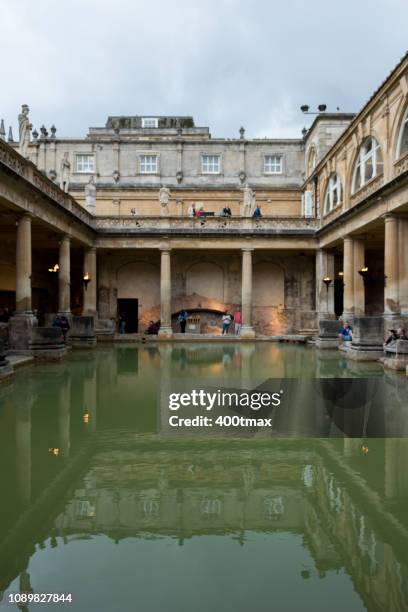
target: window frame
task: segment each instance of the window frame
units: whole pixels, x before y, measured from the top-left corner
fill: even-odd
[[[342,182],[340,176],[335,172],[330,175],[327,183],[325,195],[324,200],[324,215],[328,214],[337,207],[341,205],[343,196]],[[334,194],[337,190],[337,196],[338,198],[336,203],[334,203]]]
[[[396,161],[403,157],[408,153],[408,146],[406,151],[402,152],[401,150],[402,146],[403,134],[406,129],[408,133],[408,107],[407,105],[403,114],[403,118],[400,125],[397,143]]]
[[[378,141],[374,136],[370,135],[363,142],[360,146],[357,155],[354,166],[352,184],[352,194],[357,192],[373,179],[380,175],[383,171],[379,172],[378,167],[384,165],[381,147]],[[366,174],[367,162],[371,162],[373,170],[371,178],[366,179]],[[358,171],[360,175],[359,183],[357,186],[357,175]],[[370,150],[366,151],[369,145],[371,145]],[[378,152],[381,154],[379,158]]]
[[[139,174],[142,175],[158,175],[160,172],[160,166],[159,153],[146,152],[144,153],[140,153],[139,156]],[[143,159],[148,157],[153,158],[155,158],[155,170],[149,170],[143,169]]]
[[[283,174],[283,154],[279,153],[267,153],[269,154],[264,154],[263,159],[263,171],[264,175],[279,175]],[[267,159],[271,159],[273,158],[278,159],[279,161],[279,170],[268,170],[267,167]]]
[[[95,166],[96,168],[95,159],[95,155],[93,152],[89,153],[85,153],[75,152],[75,173],[80,174],[91,174],[91,175],[95,174]],[[85,157],[89,159],[92,159],[92,169],[79,169],[78,162],[78,158],[82,158],[80,157],[84,158]]]
[[[159,120],[157,117],[142,117],[141,120],[141,127],[144,129],[153,129],[158,128],[158,124]],[[145,125],[145,122],[154,122],[154,125]]]
[[[201,174],[204,175],[219,175],[221,174],[222,162],[222,155],[219,153],[201,153]],[[204,169],[205,162],[204,164],[205,157],[206,158],[213,158],[218,160],[218,170],[214,170]]]

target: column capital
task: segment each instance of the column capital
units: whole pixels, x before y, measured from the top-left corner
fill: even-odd
[[[170,254],[171,250],[172,250],[171,247],[167,247],[161,246],[160,245],[159,250],[162,253],[166,253]]]
[[[247,247],[242,247],[241,250],[242,253],[248,252],[251,253],[254,251],[254,248],[249,246]]]
[[[96,254],[96,246],[89,246],[85,247],[85,250],[89,253],[93,253],[95,252]]]
[[[348,241],[352,241],[355,239],[350,235],[346,235],[344,236],[343,237],[343,242]]]
[[[383,218],[385,223],[392,221],[397,221],[398,219],[397,215],[396,215],[393,213],[386,213],[381,217]]]
[[[60,244],[64,241],[70,241],[71,239],[71,235],[69,234],[63,234],[60,238],[59,242]]]

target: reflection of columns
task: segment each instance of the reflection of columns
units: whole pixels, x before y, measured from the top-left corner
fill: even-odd
[[[398,258],[399,264],[399,301],[401,313],[406,316],[408,315],[408,218],[399,218],[399,236],[398,240],[399,248],[399,254]]]
[[[343,310],[343,318],[354,314],[354,280],[355,276],[354,271],[354,248],[353,239],[349,236],[344,237],[343,256],[343,271],[344,291],[344,295],[343,299],[344,303]]]
[[[83,384],[84,393],[83,398],[84,404],[83,408],[84,414],[88,414],[88,421],[87,426],[92,433],[96,431],[97,421],[97,377],[96,362],[93,362],[92,367],[92,372],[90,376],[85,378]]]
[[[177,434],[177,428],[173,428],[169,423],[169,418],[171,415],[178,414],[169,409],[169,396],[172,391],[171,362],[172,349],[170,345],[166,344],[160,346],[159,350],[160,358],[160,376],[159,383],[160,403],[159,407],[160,411],[160,433],[168,433]]]
[[[16,469],[18,495],[21,502],[25,503],[29,503],[31,498],[31,399],[25,394],[17,399],[16,404]]]
[[[253,338],[255,334],[252,324],[252,253],[253,249],[247,248],[242,249],[242,321],[241,338]]]
[[[159,336],[166,337],[172,337],[171,316],[171,260],[170,249],[161,249],[161,279],[160,286],[161,308],[161,318],[160,316],[161,323],[159,332]]]
[[[384,315],[389,316],[398,315],[400,310],[399,305],[398,268],[398,218],[392,215],[386,215],[385,220],[384,266],[385,281],[384,298]]]
[[[83,269],[84,275],[89,274],[90,280],[86,289],[84,284],[83,299],[83,313],[86,315],[92,315],[96,314],[97,275],[96,264],[96,248],[93,247],[86,250],[84,254],[84,267]]]
[[[59,253],[59,304],[58,309],[59,313],[70,314],[70,237],[66,235],[62,237],[60,242]]]
[[[334,317],[334,254],[324,249],[320,249],[316,251],[316,309],[319,319],[332,318]],[[332,281],[330,285],[327,289],[323,281],[324,277],[329,277]]]
[[[16,314],[30,313],[32,308],[31,301],[31,282],[32,264],[31,241],[31,218],[28,213],[19,219],[17,226],[16,255]]]
[[[357,315],[361,315],[365,314],[365,290],[363,278],[359,272],[365,265],[365,245],[363,240],[357,239],[353,239],[354,257],[354,313]]]
[[[252,357],[255,352],[255,343],[244,343],[239,347],[239,351],[241,355],[241,379],[244,384],[249,383],[250,385],[252,378]]]
[[[71,398],[71,387],[70,380],[68,377],[67,380],[62,383],[60,388],[59,405],[59,416],[58,420],[60,453],[63,458],[68,458],[70,453],[70,420]]]

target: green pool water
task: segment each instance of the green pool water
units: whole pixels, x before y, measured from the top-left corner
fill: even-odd
[[[100,611],[135,610],[146,612],[257,611],[298,612],[406,611],[408,607],[408,379],[397,373],[385,373],[380,365],[350,363],[336,353],[296,345],[262,343],[127,345],[71,352],[64,363],[39,365],[18,371],[13,382],[0,388],[0,609]],[[257,413],[271,420],[270,427],[170,427],[169,393],[193,388],[239,390],[280,389],[286,399],[279,408]],[[22,603],[14,600],[21,594],[72,594],[72,603]],[[234,407],[220,410],[220,414],[248,415]]]

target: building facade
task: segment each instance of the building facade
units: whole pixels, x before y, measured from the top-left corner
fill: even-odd
[[[243,308],[243,337],[282,335],[316,329],[319,319],[364,314],[396,319],[408,317],[408,56],[404,57],[357,115],[321,112],[301,139],[246,139],[243,127],[236,139],[213,138],[208,128],[196,127],[192,117],[109,117],[105,127],[90,128],[85,138],[58,138],[55,128],[29,131],[25,143],[0,141],[0,192],[2,248],[1,252],[0,302],[21,314],[61,312],[92,313],[99,321],[116,320],[121,312],[125,313],[130,333],[144,330],[149,321],[161,321],[161,335],[168,338],[177,328],[177,314],[182,308],[200,317],[204,333],[219,328],[222,311]],[[192,205],[207,213],[201,220],[190,216]],[[233,216],[220,216],[222,208],[229,207]],[[263,216],[253,218],[254,207],[259,206]],[[91,278],[85,287],[84,274]]]

